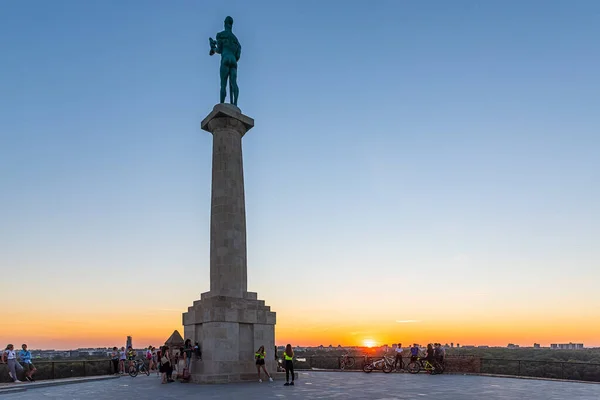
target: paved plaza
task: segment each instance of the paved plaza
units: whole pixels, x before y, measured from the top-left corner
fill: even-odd
[[[36,400],[56,399],[64,400],[87,399],[101,400],[128,399],[241,399],[245,400],[284,399],[358,399],[381,400],[406,399],[473,400],[522,399],[533,400],[600,399],[600,385],[582,383],[474,376],[452,375],[432,376],[428,375],[392,374],[387,375],[379,373],[367,374],[356,372],[300,372],[300,378],[293,387],[284,387],[281,381],[270,383],[242,383],[226,385],[202,385],[175,383],[162,385],[157,375],[130,377],[70,385],[31,389],[25,392],[10,394],[0,394],[3,399]]]

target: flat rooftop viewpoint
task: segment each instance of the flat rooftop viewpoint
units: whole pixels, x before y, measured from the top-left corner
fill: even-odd
[[[467,400],[503,400],[516,399],[539,400],[558,400],[571,399],[594,400],[600,399],[600,384],[563,381],[557,381],[465,375],[389,374],[376,373],[368,374],[357,372],[301,372],[295,386],[284,387],[282,381],[260,383],[256,382],[221,385],[203,385],[180,383],[160,384],[160,378],[154,375],[131,378],[127,376],[119,378],[86,383],[40,388],[31,388],[24,392],[8,394],[0,393],[0,397],[7,400],[80,399],[109,400],[118,399],[242,399],[246,400],[287,399],[360,399],[383,400],[406,399]]]

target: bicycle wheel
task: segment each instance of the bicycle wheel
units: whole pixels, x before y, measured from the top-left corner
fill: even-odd
[[[369,373],[373,371],[374,367],[373,364],[369,363],[368,363],[363,366],[363,370],[365,373]]]
[[[352,357],[347,357],[345,361],[345,366],[348,368],[352,368],[355,364],[355,359]]]
[[[129,376],[134,377],[136,377],[138,375],[138,371],[136,367],[134,366],[133,366],[129,368]]]
[[[414,374],[419,373],[419,372],[421,368],[420,364],[418,362],[412,361],[406,367],[409,373]]]
[[[392,365],[387,363],[388,362],[384,362],[383,366],[382,367],[382,371],[385,373],[389,373],[393,371],[393,367]]]

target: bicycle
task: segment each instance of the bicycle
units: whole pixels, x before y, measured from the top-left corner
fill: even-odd
[[[406,367],[409,373],[414,374],[418,374],[422,368],[424,370],[428,373],[433,374],[441,373],[435,366],[426,359],[419,357],[415,361],[411,361]]]
[[[392,372],[393,368],[393,359],[391,362],[389,357],[385,356],[382,358],[374,362],[372,362],[369,356],[365,356],[365,363],[363,366],[363,370],[365,373],[369,373],[375,370],[381,369],[384,373],[388,373]]]
[[[355,361],[354,357],[350,357],[348,354],[344,354],[341,356],[340,363],[340,369],[343,370],[346,368],[351,368],[355,365]]]
[[[146,366],[143,360],[133,360],[134,365],[130,366],[129,371],[129,376],[134,377],[135,377],[140,373],[144,373],[148,376],[150,375],[150,371],[149,370]]]

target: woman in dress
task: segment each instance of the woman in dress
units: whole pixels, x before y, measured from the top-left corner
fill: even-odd
[[[170,352],[168,346],[163,346],[161,350],[161,357],[159,361],[160,363],[160,371],[162,375],[162,379],[161,384],[165,384],[169,382],[168,375],[170,375],[172,371],[170,357]]]

